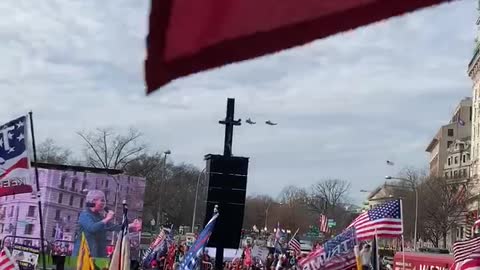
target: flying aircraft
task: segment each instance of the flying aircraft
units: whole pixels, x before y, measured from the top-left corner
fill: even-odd
[[[272,122],[269,120],[265,122],[267,125],[272,125],[273,126],[278,124],[273,122]]]
[[[246,123],[253,125],[257,123],[255,122],[253,122],[249,117],[246,121]]]

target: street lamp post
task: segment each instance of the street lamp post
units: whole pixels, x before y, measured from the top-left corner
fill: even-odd
[[[204,168],[201,172],[197,178],[196,190],[195,195],[194,205],[192,221],[192,225],[191,232],[194,233],[194,228],[196,216],[197,203],[198,193],[199,185],[201,177],[201,176],[205,174],[206,168]]]
[[[168,150],[164,152],[163,168],[162,173],[162,182],[165,182],[166,180],[166,175],[167,155],[170,155],[172,151]],[[160,205],[158,210],[157,213],[157,221],[161,223],[158,224],[162,224],[164,222],[163,218],[163,214],[160,213],[164,212],[162,211],[163,205]],[[160,188],[160,196],[162,196],[163,186],[164,184],[166,187],[166,183],[161,183]],[[163,204],[163,199],[162,197],[161,204]],[[161,215],[161,217],[159,216]]]
[[[414,251],[418,250],[417,249],[417,225],[418,219],[418,191],[417,186],[414,180],[410,179],[402,178],[398,177],[386,176],[385,179],[390,180],[398,180],[406,182],[411,184],[413,189],[415,192],[415,212],[414,231]]]

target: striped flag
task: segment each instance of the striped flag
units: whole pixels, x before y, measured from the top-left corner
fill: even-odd
[[[294,237],[289,241],[288,245],[291,249],[295,251],[296,254],[300,254],[301,252],[301,245],[299,241]]]
[[[128,231],[128,222],[126,204],[124,204],[124,210],[122,222],[122,230],[119,234],[109,267],[109,270],[130,270],[130,247]]]
[[[454,269],[463,270],[480,270],[480,259],[476,258],[477,259],[468,259],[461,263],[457,266],[456,265]]]
[[[400,200],[392,200],[359,215],[347,228],[355,227],[357,235],[359,241],[373,239],[376,231],[377,237],[384,238],[393,238],[397,237],[403,233],[403,225],[402,221]]]
[[[356,257],[354,252],[354,248],[357,244],[357,240],[354,227],[347,229],[339,235],[328,241],[320,248],[312,252],[306,257],[301,259],[298,264],[300,265],[302,270],[350,270],[356,266]]]
[[[81,240],[78,257],[77,258],[77,263],[76,270],[94,270],[95,268],[93,262],[91,258],[91,254],[89,250],[88,244],[86,240],[85,235],[86,234],[82,233]]]
[[[480,238],[475,238],[467,240],[456,242],[453,247],[454,258],[456,263],[459,263],[467,259],[472,257],[480,248]]]
[[[0,126],[0,197],[16,194],[27,193],[32,192],[32,184],[30,174],[29,148],[27,139],[28,135],[26,121],[27,123],[27,116],[23,116]]]
[[[326,215],[322,214],[321,213],[319,220],[319,228],[320,232],[327,233],[329,232],[328,221],[328,217]]]
[[[12,258],[10,253],[8,249],[5,246],[0,252],[0,269],[5,270],[11,270],[18,269],[18,267],[15,262]]]

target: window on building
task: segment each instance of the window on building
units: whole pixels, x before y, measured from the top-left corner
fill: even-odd
[[[74,195],[71,195],[70,198],[69,205],[72,206],[73,206],[74,199]]]
[[[61,193],[59,193],[58,202],[60,205],[62,202],[63,198],[63,194]]]
[[[30,217],[35,217],[35,213],[36,207],[34,206],[29,206],[27,216]]]
[[[83,181],[82,186],[82,190],[86,189],[87,187],[87,181]]]
[[[52,233],[52,237],[51,235],[52,238],[55,237],[56,233],[56,228],[53,228]]]
[[[454,177],[457,178],[458,176],[458,172],[456,169],[454,172]]]
[[[472,107],[470,107],[469,110],[469,118],[471,122],[472,120]]]
[[[25,227],[24,234],[27,235],[32,235],[33,233],[34,225],[32,224],[26,224]]]
[[[454,164],[458,164],[458,157],[456,157],[458,156],[454,157]]]
[[[465,163],[466,161],[466,155],[463,155],[462,158],[462,162]]]
[[[71,216],[69,214],[67,217],[67,221],[70,221],[71,220]]]
[[[71,191],[76,192],[76,184],[77,180],[75,177],[72,181],[71,186]]]
[[[467,169],[463,169],[463,176],[467,177]]]
[[[449,136],[454,136],[454,130],[452,129],[448,129],[447,134]]]
[[[4,224],[0,224],[0,233],[3,233],[4,231]]]
[[[447,172],[445,172],[445,178],[448,179],[448,177],[449,173]]]
[[[451,158],[448,158],[447,161],[447,163],[450,167],[451,163]]]
[[[55,214],[55,218],[54,219],[56,220],[60,220],[60,215],[61,211],[60,210],[56,210]]]
[[[65,232],[68,233],[70,233],[70,228],[65,228]]]
[[[84,206],[84,198],[81,198],[80,201],[80,205],[79,203],[80,208],[83,208]]]
[[[65,173],[63,174],[62,175],[60,181],[60,186],[58,186],[62,189],[66,188],[65,187],[65,180],[67,176]]]
[[[109,184],[108,178],[105,182],[105,188],[108,188]]]
[[[447,141],[447,148],[449,148],[453,142],[454,141]]]
[[[11,206],[9,214],[9,217],[13,217],[14,210],[14,206]]]

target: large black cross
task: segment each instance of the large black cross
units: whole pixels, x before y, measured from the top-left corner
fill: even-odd
[[[225,120],[218,121],[220,122],[218,123],[225,125],[225,133],[224,152],[224,156],[228,157],[232,156],[233,131],[233,127],[236,126],[240,126],[241,124],[241,119],[235,120],[234,119],[234,115],[235,99],[233,98],[228,98],[227,101],[227,107],[226,116]]]

